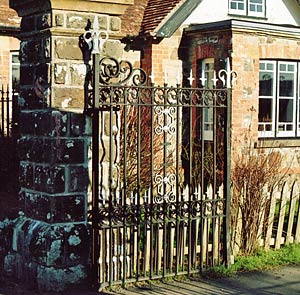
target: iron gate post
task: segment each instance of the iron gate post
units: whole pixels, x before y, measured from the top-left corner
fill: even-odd
[[[99,211],[99,90],[100,80],[99,76],[100,72],[100,53],[104,44],[108,39],[108,33],[105,31],[99,30],[98,16],[95,16],[92,30],[88,30],[83,34],[83,38],[92,50],[91,52],[93,59],[93,74],[92,79],[93,93],[92,110],[91,114],[92,118],[92,190],[92,247],[91,251],[92,257],[91,261],[92,277],[92,285],[98,289],[100,288],[99,275],[99,266],[100,250],[99,231],[97,215]]]
[[[230,215],[231,193],[231,175],[230,177],[231,171],[231,107],[232,89],[227,87],[227,105],[226,124],[225,133],[226,131],[225,138],[225,172],[224,191],[226,198],[224,223],[224,233],[225,231],[224,238],[224,258],[226,267],[230,267],[231,256],[230,245],[231,241],[230,226]]]
[[[92,122],[92,154],[93,152],[92,161],[92,285],[98,288],[99,286],[98,277],[100,248],[97,217],[99,202],[99,182],[98,184],[99,176],[99,62],[100,58],[99,53],[95,53],[97,54],[93,54],[93,99]]]

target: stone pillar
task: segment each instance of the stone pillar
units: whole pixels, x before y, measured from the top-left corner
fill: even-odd
[[[15,222],[11,253],[5,257],[5,268],[12,270],[18,278],[25,280],[41,290],[58,291],[64,290],[70,285],[86,281],[88,269],[90,243],[87,216],[89,180],[88,176],[90,136],[91,132],[89,117],[84,114],[84,85],[87,72],[90,68],[89,54],[81,36],[96,16],[102,29],[107,31],[115,40],[120,37],[120,21],[119,16],[132,1],[122,0],[108,5],[107,1],[83,1],[11,0],[10,5],[22,17],[20,55],[21,68],[20,79],[20,103],[22,110],[20,117],[20,126],[21,134],[19,142],[20,168],[20,200],[24,208],[24,214]],[[105,50],[109,53],[115,52],[117,48],[112,40],[106,44]]]

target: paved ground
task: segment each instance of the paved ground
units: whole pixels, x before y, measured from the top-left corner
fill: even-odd
[[[289,266],[263,272],[241,273],[233,277],[218,279],[198,279],[183,281],[174,281],[166,283],[160,283],[153,285],[146,285],[142,287],[136,287],[132,286],[125,290],[116,290],[112,292],[101,293],[104,294],[116,294],[131,295],[135,294],[176,295],[182,294],[187,295],[254,295],[268,295],[272,294],[291,295],[300,295],[300,266]],[[0,295],[35,295],[39,294],[48,295],[53,295],[54,293],[50,292],[44,293],[39,293],[31,290],[27,290],[16,284],[12,283],[8,284],[6,282],[6,287],[0,287]],[[72,295],[95,295],[98,293],[85,290],[75,290],[71,292],[56,293],[55,294]],[[4,283],[2,279],[2,285]]]

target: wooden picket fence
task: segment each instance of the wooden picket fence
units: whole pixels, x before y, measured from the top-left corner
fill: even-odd
[[[106,221],[103,217],[99,231],[100,250],[99,261],[99,279],[102,287],[112,284],[137,280],[146,280],[182,274],[197,273],[203,269],[209,268],[224,263],[225,245],[224,234],[225,202],[223,185],[217,190],[210,185],[204,192],[200,186],[193,192],[186,186],[179,195],[167,203],[162,200],[152,199],[151,192],[147,191],[141,196],[134,193],[128,198],[120,196],[115,204],[114,209],[103,206],[101,216],[107,216]]]
[[[266,206],[265,211],[261,212],[260,220],[261,221],[258,233],[259,238],[258,242],[260,246],[267,250],[271,248],[276,249],[288,244],[296,243],[300,243],[300,180],[294,180],[290,179],[271,189],[265,189],[268,206]],[[237,234],[235,236],[235,243],[233,247],[233,253],[236,254],[239,252],[239,238]],[[241,230],[241,223],[238,223],[235,233]]]
[[[267,249],[271,247],[277,249],[284,245],[292,243],[300,243],[300,208],[299,204],[300,196],[300,181],[289,182],[291,181],[286,181],[282,187],[275,188],[271,195],[271,199],[270,208],[268,216],[268,220],[267,229],[265,233],[260,240],[260,244],[264,246]]]

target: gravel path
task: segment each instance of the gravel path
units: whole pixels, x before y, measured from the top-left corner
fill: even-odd
[[[226,294],[231,295],[268,295],[272,294],[289,295],[300,295],[300,266],[286,266],[279,268],[262,272],[239,273],[239,274],[231,277],[218,279],[207,279],[201,278],[182,281],[172,281],[165,283],[145,284],[138,287],[132,286],[125,289],[118,289],[108,292],[104,292],[101,294],[114,294],[131,295],[135,294],[176,295],[182,294],[187,295],[222,295]],[[40,294],[47,295],[63,294],[64,295],[95,295],[100,293],[85,290],[76,290],[60,293],[48,292],[40,293],[33,290],[29,290],[18,284],[2,278],[0,281],[0,295],[36,295]]]

